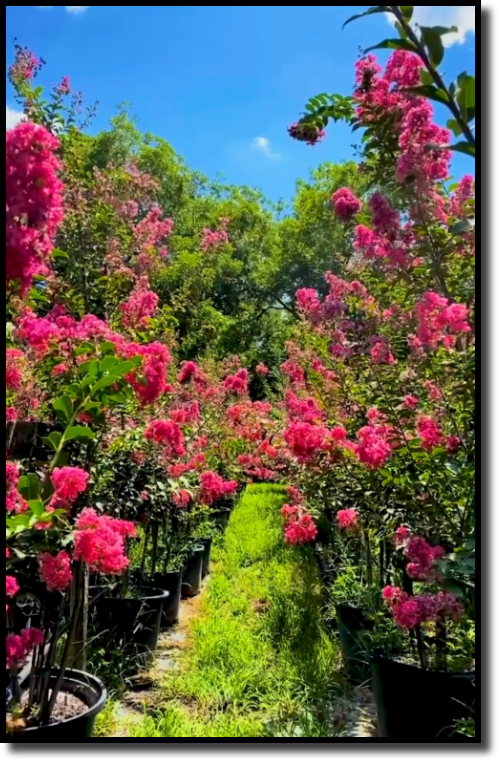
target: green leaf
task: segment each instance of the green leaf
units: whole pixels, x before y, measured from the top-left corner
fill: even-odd
[[[428,51],[431,62],[435,68],[438,68],[444,59],[445,52],[445,48],[442,37],[437,28],[425,27],[420,27],[421,35],[421,39]]]
[[[354,21],[364,17],[370,16],[375,14],[386,13],[391,13],[391,10],[389,6],[377,6],[371,8],[363,13],[353,16],[347,20],[343,26],[344,29],[348,25]]]
[[[100,371],[102,372],[110,370],[118,364],[118,358],[111,356],[107,356],[100,362]]]
[[[60,445],[62,438],[62,434],[58,432],[52,432],[48,437],[43,439],[43,443],[47,446],[55,451],[57,451]]]
[[[69,423],[72,417],[74,412],[72,399],[66,395],[62,397],[57,399],[53,403],[53,407],[55,411],[58,415],[65,423]]]
[[[458,122],[454,119],[450,119],[447,123],[447,127],[452,131],[455,136],[456,137],[457,137],[461,136],[463,132],[461,127]]]
[[[475,92],[475,77],[467,74],[468,73],[462,73],[458,78],[458,84],[459,88],[456,98],[462,113],[469,123],[475,116],[476,105]]]
[[[52,257],[53,259],[62,260],[69,260],[69,254],[66,252],[57,248],[52,251]]]
[[[95,438],[95,435],[91,428],[84,426],[75,426],[68,429],[65,434],[65,441],[78,440],[83,440],[87,439],[91,440]]]
[[[89,353],[93,353],[95,350],[94,346],[89,342],[85,342],[76,349],[75,354],[78,356],[83,356]]]
[[[475,158],[476,154],[475,145],[470,144],[466,141],[462,141],[449,147],[453,151],[465,154],[471,157]]]
[[[449,106],[450,102],[448,96],[444,90],[440,89],[433,85],[424,85],[407,89],[406,91],[414,95],[421,96],[440,103]]]
[[[22,497],[28,502],[31,500],[35,500],[39,498],[41,491],[40,481],[37,475],[33,474],[28,474],[20,478],[18,484],[18,490]]]
[[[404,50],[409,51],[414,53],[417,52],[416,46],[409,40],[399,39],[387,39],[376,45],[371,47],[364,50],[365,54],[375,50],[382,50],[386,49],[393,50]]]
[[[45,514],[45,506],[41,500],[32,500],[27,503],[30,509],[35,515],[38,519]]]
[[[410,23],[413,17],[414,13],[414,6],[400,6],[403,15],[406,22]]]

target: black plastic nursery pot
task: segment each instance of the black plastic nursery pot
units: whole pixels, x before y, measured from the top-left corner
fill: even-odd
[[[106,704],[107,696],[106,690],[102,682],[97,678],[86,673],[75,670],[68,670],[64,678],[61,691],[72,695],[78,698],[88,706],[87,711],[70,719],[40,727],[25,728],[22,732],[18,731],[13,735],[7,737],[7,741],[18,744],[29,743],[55,742],[60,743],[75,742],[92,737],[96,718],[103,710]],[[51,684],[54,685],[57,679],[57,675],[55,671],[51,679]]]
[[[355,683],[363,683],[370,679],[371,675],[370,664],[370,651],[364,639],[369,632],[373,630],[373,622],[369,619],[366,611],[346,604],[339,604],[336,608],[340,643],[342,655],[349,680]]]
[[[380,737],[389,738],[402,742],[432,743],[436,739],[446,742],[465,742],[471,740],[453,731],[453,727],[456,721],[469,716],[476,703],[475,673],[455,673],[424,670],[417,666],[409,665],[387,657],[373,656],[371,661],[372,675],[372,684],[377,706]]]
[[[168,592],[168,596],[165,600],[162,621],[162,627],[168,627],[177,623],[179,616],[181,600],[183,577],[184,572],[181,570],[175,572],[157,573],[153,578],[154,585],[159,588]]]
[[[100,631],[108,631],[110,642],[118,645],[133,647],[141,654],[150,654],[157,649],[161,629],[164,606],[169,595],[168,591],[157,588],[142,587],[136,597],[122,598],[118,596],[112,598],[107,592],[97,599],[95,605],[97,624]]]
[[[210,537],[200,540],[200,546],[203,546],[204,549],[202,567],[202,578],[204,579],[209,575],[210,571],[213,539]]]
[[[199,594],[201,587],[203,575],[203,564],[205,552],[205,548],[200,545],[194,549],[192,554],[185,567],[184,572],[182,586],[182,598],[190,598]]]
[[[213,519],[217,526],[223,531],[227,529],[231,517],[232,509],[230,508],[222,508],[224,509],[219,509],[213,514]]]

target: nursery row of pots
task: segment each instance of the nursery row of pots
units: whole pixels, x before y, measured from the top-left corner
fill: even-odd
[[[168,629],[178,622],[182,599],[189,599],[199,594],[203,581],[210,572],[212,545],[212,537],[198,540],[183,570],[154,575],[153,580],[136,580],[131,596],[120,589],[97,585],[90,588],[89,607],[90,628],[94,634],[105,635],[107,645],[134,651],[136,656],[146,660],[156,651],[162,629]],[[99,678],[78,670],[67,670],[64,675],[59,696],[62,700],[76,699],[86,707],[85,712],[36,728],[23,728],[9,737],[9,742],[20,743],[75,741],[92,737],[96,718],[106,706],[107,694],[105,686]],[[222,531],[228,526],[232,510],[231,502],[225,507],[218,508],[213,517],[216,526]],[[58,680],[57,672],[53,672],[49,683],[54,688]],[[6,701],[9,710],[12,695],[8,685]]]
[[[379,737],[402,742],[423,742],[430,743],[436,739],[451,742],[463,742],[467,739],[455,731],[456,721],[464,718],[475,705],[476,700],[475,673],[469,672],[459,673],[424,669],[370,648],[368,638],[373,626],[366,611],[346,604],[337,605],[337,625],[343,658],[349,680],[357,685],[371,685],[377,706]]]

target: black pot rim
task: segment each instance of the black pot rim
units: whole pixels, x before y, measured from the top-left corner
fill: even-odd
[[[123,598],[119,597],[113,598],[108,598],[104,595],[103,599],[110,599],[123,602],[148,601],[152,601],[161,600],[165,599],[169,597],[170,593],[164,589],[151,587],[143,587],[142,589],[145,593],[146,591],[157,594],[147,595],[143,597],[136,596],[138,597]]]
[[[103,710],[107,700],[107,690],[103,682],[97,677],[88,673],[78,670],[67,670],[64,675],[64,679],[69,681],[74,680],[85,680],[90,688],[95,688],[96,692],[99,692],[99,697],[95,704],[87,710],[66,720],[55,722],[48,725],[35,727],[26,728],[25,731],[27,733],[45,730],[50,730],[69,722],[77,721],[84,718],[96,716]],[[53,670],[52,677],[56,680],[58,676]]]
[[[476,672],[456,672],[432,669],[424,669],[418,665],[408,664],[400,660],[396,657],[385,656],[376,653],[372,653],[371,660],[371,664],[388,664],[397,665],[415,673],[423,673],[429,676],[441,677],[445,676],[450,677],[454,677],[466,679],[474,682],[476,677]]]

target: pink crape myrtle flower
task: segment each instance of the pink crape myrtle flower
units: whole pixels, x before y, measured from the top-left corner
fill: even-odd
[[[40,576],[42,580],[46,585],[49,592],[64,592],[70,585],[73,577],[72,573],[70,556],[65,551],[61,551],[55,556],[48,553],[41,553],[38,559]]]
[[[86,491],[90,475],[83,469],[75,467],[54,468],[51,478],[54,488],[54,494],[50,503],[53,508],[70,510],[79,496]]]
[[[344,187],[335,192],[332,197],[331,200],[332,207],[338,219],[345,222],[352,220],[355,216],[361,212],[362,208],[362,201],[358,199],[351,189]]]
[[[353,530],[359,527],[359,513],[356,509],[348,509],[342,510],[337,513],[337,519],[339,526],[342,530]]]
[[[288,545],[293,546],[298,546],[312,543],[317,539],[318,533],[318,529],[314,520],[311,515],[306,514],[295,520],[290,521],[285,527],[285,540]]]
[[[44,633],[37,629],[32,628],[22,630],[21,634],[8,635],[6,639],[6,668],[11,670],[21,667],[31,652],[35,647],[42,646],[45,640]]]

